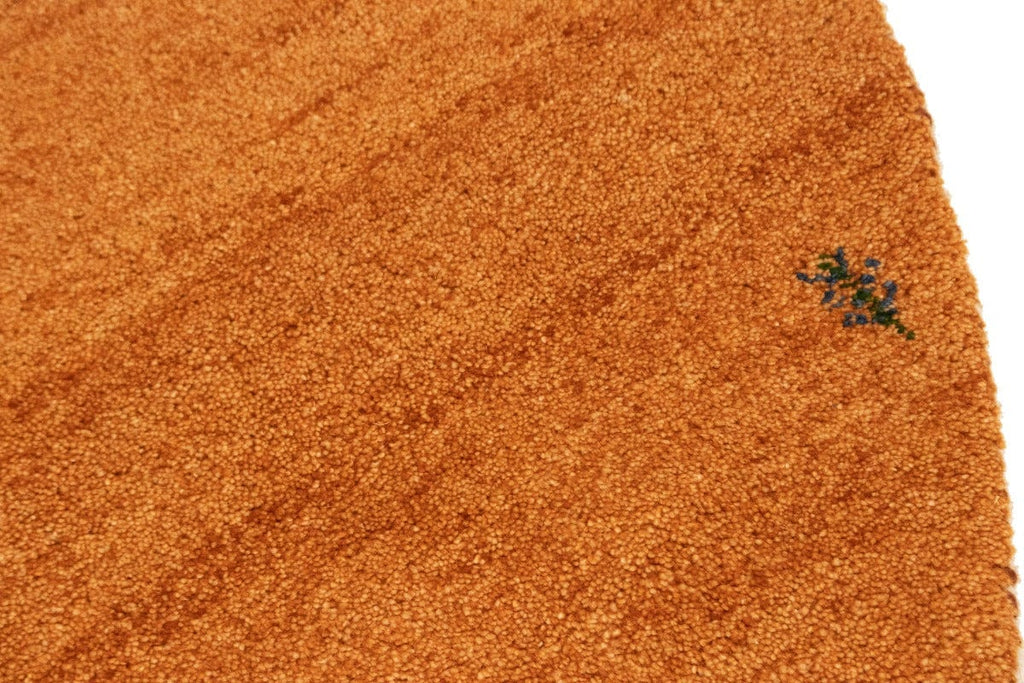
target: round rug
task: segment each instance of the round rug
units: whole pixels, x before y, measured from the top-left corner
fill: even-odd
[[[876,1],[824,2],[353,2],[183,3],[24,0],[0,16],[0,515],[0,676],[8,680],[1012,681],[1020,642],[999,417],[974,279],[940,176],[925,102]]]

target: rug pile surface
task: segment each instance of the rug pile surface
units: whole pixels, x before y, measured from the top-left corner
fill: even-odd
[[[22,1],[0,11],[0,675],[4,680],[412,680],[1013,681],[1020,642],[999,417],[974,280],[941,179],[924,99],[877,2],[327,2]]]

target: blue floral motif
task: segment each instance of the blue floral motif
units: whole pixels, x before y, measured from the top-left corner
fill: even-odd
[[[897,333],[909,340],[915,339],[915,333],[907,329],[898,318],[899,310],[893,305],[898,288],[893,280],[887,280],[880,285],[885,294],[882,298],[875,293],[878,288],[876,273],[853,275],[850,271],[844,248],[840,246],[834,254],[819,254],[818,272],[813,275],[801,272],[796,273],[797,279],[808,284],[825,283],[827,287],[820,302],[823,306],[830,303],[829,309],[842,308],[848,304],[857,311],[848,311],[844,313],[842,325],[848,327],[876,324],[886,327],[894,327]],[[868,258],[863,261],[866,268],[876,272],[882,262],[873,258]],[[840,289],[853,289],[852,295],[836,296]]]

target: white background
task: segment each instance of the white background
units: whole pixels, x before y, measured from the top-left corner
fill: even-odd
[[[977,281],[1006,443],[1005,456],[1019,574],[1024,563],[1024,504],[1024,380],[1021,361],[1024,308],[1024,258],[1021,235],[1024,225],[1024,134],[1024,112],[1021,108],[1021,91],[1024,86],[1024,3],[1019,0],[884,0],[890,25],[904,49],[932,116],[943,179],[968,249],[968,264]]]

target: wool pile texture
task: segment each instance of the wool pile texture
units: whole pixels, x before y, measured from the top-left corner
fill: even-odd
[[[976,287],[941,178],[926,103],[876,0],[617,2],[159,2],[26,0],[5,5],[0,16],[0,672],[2,680],[693,681],[1012,681],[1020,642],[999,414]]]

